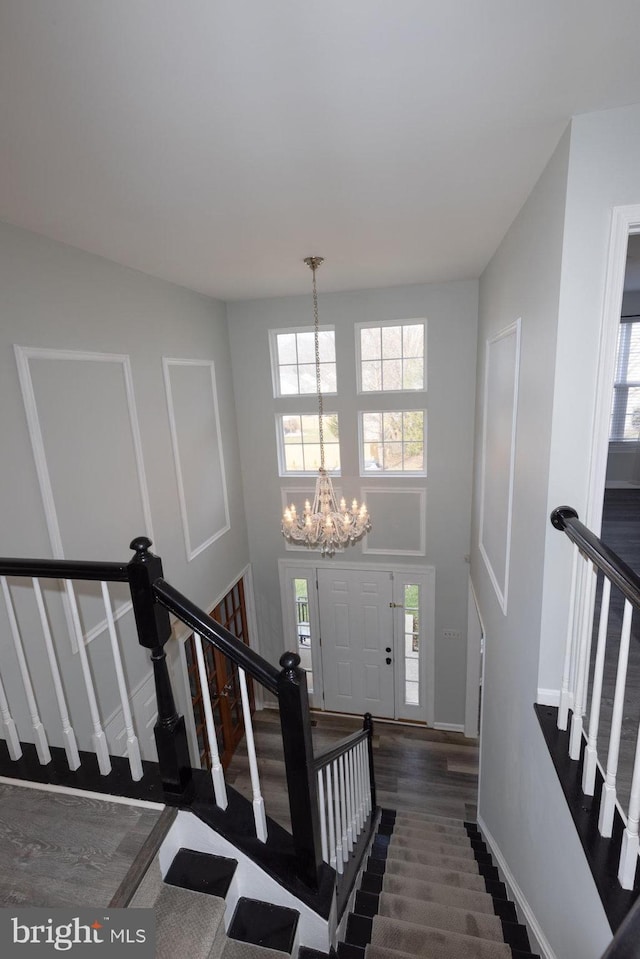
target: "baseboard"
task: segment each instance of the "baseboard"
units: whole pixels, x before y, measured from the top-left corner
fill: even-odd
[[[509,891],[510,896],[518,905],[532,938],[544,959],[557,959],[556,955],[550,945],[529,903],[510,870],[503,855],[496,841],[486,826],[481,816],[478,815],[478,824],[484,839],[489,847],[492,855],[495,859]]]
[[[541,705],[546,706],[559,707],[560,703],[560,690],[556,689],[547,689],[538,687],[536,702]]]
[[[434,729],[444,731],[459,732],[464,734],[465,730],[465,726],[464,723],[460,724],[442,723],[434,722],[433,727]]]

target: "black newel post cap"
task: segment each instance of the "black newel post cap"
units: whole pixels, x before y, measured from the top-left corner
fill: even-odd
[[[291,674],[295,674],[295,672],[300,663],[300,657],[297,653],[291,652],[286,652],[280,657],[279,664],[286,673]]]
[[[140,536],[133,539],[130,544],[129,548],[135,551],[138,559],[142,560],[144,556],[148,551],[152,544],[152,542],[147,536]]]
[[[566,520],[571,519],[579,519],[577,511],[573,508],[569,506],[560,506],[553,510],[550,516],[550,520],[555,529],[562,531],[564,531],[566,527]]]

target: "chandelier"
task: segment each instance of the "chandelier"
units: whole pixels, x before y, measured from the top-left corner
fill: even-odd
[[[360,540],[372,528],[366,504],[358,505],[357,499],[348,507],[343,496],[338,507],[332,482],[325,467],[324,432],[324,418],[319,343],[318,299],[316,281],[316,271],[323,261],[323,257],[307,257],[304,261],[313,272],[313,295],[315,366],[319,421],[320,464],[313,504],[307,499],[301,516],[293,503],[285,509],[282,521],[282,533],[288,542],[321,551],[322,555],[332,556],[343,548]]]

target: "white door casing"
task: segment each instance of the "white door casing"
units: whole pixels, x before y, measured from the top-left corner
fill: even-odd
[[[385,599],[385,636],[389,639],[381,645],[384,661],[389,656],[393,663],[384,665],[392,676],[393,690],[390,695],[385,684],[386,709],[377,704],[368,710],[375,715],[434,725],[435,673],[435,568],[431,567],[394,564],[385,568],[377,564],[337,562],[319,564],[317,559],[280,559],[279,565],[284,631],[284,650],[298,649],[295,591],[295,579],[306,579],[308,587],[313,689],[310,699],[312,707],[362,715],[368,708],[361,708],[352,697],[340,694],[340,705],[336,705],[334,691],[338,680],[330,650],[328,669],[325,665],[326,625],[331,623],[332,601],[325,601],[325,591],[314,588],[322,573],[339,579],[344,575],[359,577],[364,584],[370,577],[383,575],[390,584],[391,595]],[[406,614],[404,604],[407,588],[415,595],[415,586],[419,596],[419,657],[417,665],[414,656],[407,658]],[[407,695],[407,680],[418,678],[418,702],[415,697],[415,683],[411,697]],[[361,605],[361,598],[352,591],[348,602],[354,607]],[[364,605],[371,606],[372,594],[367,591]],[[364,651],[362,657],[372,656],[370,651]],[[370,609],[366,615],[373,617],[375,613]],[[352,617],[366,614],[352,612]],[[391,647],[391,653],[386,652],[387,645]]]

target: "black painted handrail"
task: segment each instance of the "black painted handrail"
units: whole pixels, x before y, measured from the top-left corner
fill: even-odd
[[[167,610],[175,615],[204,639],[213,645],[249,675],[264,686],[271,692],[277,695],[279,671],[266,660],[249,647],[163,579],[156,579],[153,583],[153,591],[156,598]]]
[[[313,762],[314,770],[317,772],[325,767],[346,753],[357,744],[368,739],[368,732],[365,728],[346,737],[328,749],[314,756]]]
[[[128,582],[129,578],[127,564],[112,562],[98,562],[55,559],[10,558],[0,558],[0,575],[6,576],[59,579],[83,580],[87,581]]]
[[[577,510],[567,506],[562,506],[553,510],[550,517],[551,522],[555,529],[565,532],[569,539],[576,544],[581,552],[588,557],[623,594],[635,608],[640,608],[640,577],[612,550],[608,547],[590,530],[579,520]]]

